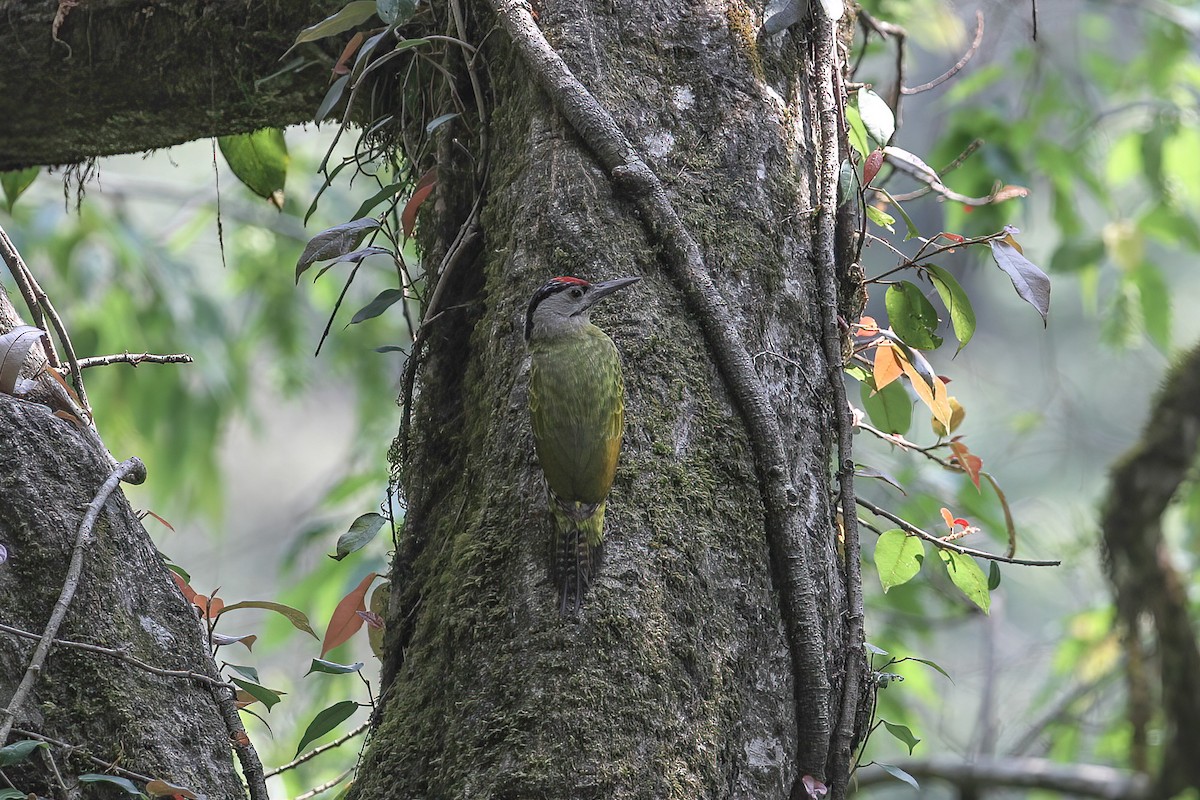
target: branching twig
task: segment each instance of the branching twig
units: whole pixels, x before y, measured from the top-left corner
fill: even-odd
[[[822,622],[823,609],[818,607],[817,591],[806,563],[807,534],[795,510],[799,505],[778,419],[726,302],[713,282],[698,245],[677,214],[664,187],[613,118],[578,79],[543,36],[525,3],[511,0],[491,0],[494,10],[538,83],[613,180],[633,202],[694,317],[699,323],[723,380],[746,425],[757,466],[767,519],[767,536],[773,570],[780,590],[782,618],[791,650],[798,731],[797,779],[806,774],[824,777],[830,739],[832,710]]]
[[[1058,560],[1042,560],[1022,559],[1004,556],[959,545],[930,533],[918,527],[889,511],[861,498],[857,498],[857,504],[874,514],[889,520],[908,533],[929,542],[942,549],[993,561],[1028,566],[1057,566],[1062,563]]]
[[[290,762],[266,772],[267,779],[294,768],[331,749],[337,748],[346,742],[364,732],[370,726],[370,719],[363,722],[353,729],[337,739],[324,745],[315,748],[297,757]]]
[[[51,645],[103,654],[115,658],[132,666],[158,676],[186,679],[222,687],[231,691],[236,691],[235,687],[223,681],[215,680],[204,674],[188,670],[173,670],[156,667],[131,656],[123,650],[86,643],[54,638]],[[0,623],[0,632],[27,639],[39,640],[41,635]]]
[[[81,370],[94,367],[118,363],[127,363],[134,367],[142,363],[164,364],[181,363],[193,363],[194,359],[189,354],[158,354],[142,353],[132,354],[127,351],[123,353],[100,356],[86,357],[78,360],[78,365]]]
[[[78,587],[82,571],[85,549],[91,542],[92,530],[101,509],[120,481],[126,476],[145,472],[145,468],[141,461],[135,457],[122,462],[106,479],[89,505],[77,531],[74,546],[62,589],[24,675],[5,708],[0,709],[0,744],[6,740],[16,716],[31,691],[54,639]]]

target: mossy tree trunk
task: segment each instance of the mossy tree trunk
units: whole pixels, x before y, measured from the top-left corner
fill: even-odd
[[[669,199],[694,238],[765,383],[783,434],[803,542],[793,556],[815,587],[816,622],[800,634],[817,652],[817,671],[800,669],[780,597],[780,566],[769,545],[763,485],[749,433],[696,318],[658,246],[629,201],[538,86],[487,2],[465,7],[466,36],[482,50],[478,68],[490,113],[488,153],[463,154],[481,122],[466,115],[441,130],[438,196],[423,233],[429,270],[443,260],[482,192],[481,233],[441,279],[439,315],[429,324],[403,478],[409,512],[393,569],[383,701],[354,793],[359,800],[418,797],[607,798],[804,797],[803,776],[823,779],[841,796],[848,768],[814,732],[841,719],[844,666],[861,652],[850,631],[851,606],[833,511],[835,409],[822,337],[829,308],[821,302],[814,242],[819,192],[814,39],[808,23],[767,41],[756,37],[763,8],[742,2],[556,0],[538,5],[538,24],[546,38],[613,117],[667,187]],[[597,280],[639,274],[643,282],[606,302],[592,318],[614,338],[624,360],[627,397],[625,444],[608,511],[605,563],[577,618],[562,618],[549,580],[549,523],[526,410],[527,367],[522,330],[526,300],[549,277],[568,274]],[[475,185],[483,157],[491,159],[485,185]]]

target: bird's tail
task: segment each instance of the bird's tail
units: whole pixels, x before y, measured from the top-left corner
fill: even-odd
[[[580,610],[583,597],[600,567],[603,551],[603,523],[605,504],[568,503],[552,496],[550,504],[553,518],[555,539],[553,544],[551,576],[559,591],[560,611],[563,615]]]

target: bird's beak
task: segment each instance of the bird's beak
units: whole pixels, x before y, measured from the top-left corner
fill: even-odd
[[[592,284],[591,289],[586,298],[587,303],[586,308],[589,308],[604,297],[641,280],[641,276],[632,276],[600,282]]]

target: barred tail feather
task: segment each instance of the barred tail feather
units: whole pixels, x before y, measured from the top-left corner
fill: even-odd
[[[566,615],[570,612],[578,613],[582,605],[582,599],[600,569],[603,552],[603,526],[604,504],[563,503],[552,496],[551,507],[555,531],[555,538],[552,554],[551,578],[558,589],[560,600],[560,613]]]

